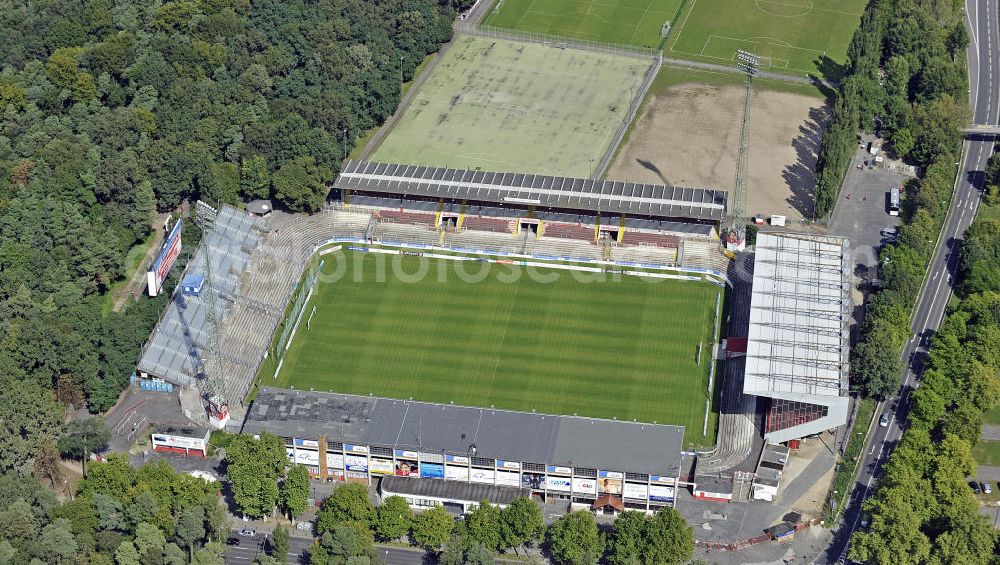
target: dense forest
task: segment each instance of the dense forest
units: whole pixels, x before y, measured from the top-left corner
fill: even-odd
[[[30,472],[34,449],[44,437],[58,437],[63,427],[63,408],[85,406],[97,413],[115,403],[164,302],[144,299],[117,314],[104,307],[107,296],[126,276],[126,253],[150,235],[155,212],[173,211],[183,202],[199,198],[216,203],[271,196],[293,210],[313,210],[322,205],[326,185],[357,134],[382,122],[398,105],[402,79],[408,78],[425,56],[451,37],[451,23],[461,0],[319,0],[315,1],[235,0],[22,0],[0,3],[0,225],[0,443],[0,471]],[[184,236],[190,250],[198,235],[193,226]]]
[[[856,148],[858,131],[878,132],[882,137],[892,140],[891,153],[920,167],[928,167],[945,154],[957,152],[961,129],[967,117],[967,75],[965,52],[969,40],[965,25],[961,0],[870,0],[849,47],[846,74],[836,95],[830,122],[822,138],[817,164],[816,219],[822,219],[831,213],[836,203],[844,176]]]

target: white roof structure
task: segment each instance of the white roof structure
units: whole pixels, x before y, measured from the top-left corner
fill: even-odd
[[[850,285],[851,279],[848,240],[840,237],[783,233],[759,233],[756,241],[754,270],[744,383],[744,393],[826,408],[814,411],[816,419],[782,430],[767,432],[765,437],[775,442],[785,441],[838,426],[846,422],[848,382]]]

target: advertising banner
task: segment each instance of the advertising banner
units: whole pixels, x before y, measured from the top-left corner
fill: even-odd
[[[397,449],[398,450],[394,450],[394,455],[398,458],[402,458],[412,460],[418,460],[418,453],[414,451],[401,450]]]
[[[298,447],[305,447],[318,448],[318,441],[301,439],[296,438],[294,441],[294,445]]]
[[[521,481],[523,487],[535,489],[542,489],[544,484],[545,484],[544,475],[535,473],[526,473],[528,472],[522,474]]]
[[[395,466],[395,475],[400,476],[419,477],[419,472],[418,465],[416,460],[397,460]]]
[[[318,452],[315,451],[298,449],[295,455],[295,463],[302,464],[309,466],[319,466],[319,459]]]
[[[599,471],[598,487],[600,493],[613,494],[620,495],[622,491],[623,475],[622,473]]]
[[[518,472],[499,470],[496,473],[496,484],[500,485],[517,487],[521,486],[521,480]]]
[[[368,472],[368,462],[366,456],[346,455],[345,458],[346,469],[349,471],[364,472]]]
[[[294,460],[294,449],[290,447],[286,447],[286,452],[287,458],[290,463],[295,461]]]
[[[475,483],[494,484],[495,480],[495,470],[489,469],[473,468],[470,473],[470,481]]]
[[[174,447],[201,450],[205,448],[205,442],[203,438],[198,438],[161,434],[153,434],[152,437],[153,442],[159,445],[164,445]]]
[[[572,480],[572,489],[574,493],[578,493],[595,495],[597,486],[595,479],[589,478],[578,478],[574,477]]]
[[[343,449],[347,452],[357,453],[361,453],[368,454],[368,446],[358,445],[345,444]]]
[[[445,465],[445,479],[452,480],[465,481],[469,481],[469,469],[466,467],[460,467],[449,465]]]
[[[507,469],[516,470],[520,470],[521,466],[520,462],[514,461],[508,461],[498,460],[496,463],[497,467]]]
[[[465,456],[446,455],[445,458],[446,462],[451,463],[462,464],[467,465],[469,462],[469,458]]]
[[[444,479],[444,465],[440,463],[427,463],[425,462],[420,464],[419,477],[425,478]]]
[[[573,470],[569,467],[550,465],[547,468],[547,473],[554,474],[571,475]]]
[[[650,476],[651,483],[656,483],[674,485],[675,479],[671,477],[654,475]]]
[[[649,492],[649,499],[653,501],[666,502],[672,502],[674,499],[674,488],[653,484],[655,485],[650,485]]]
[[[645,500],[647,497],[647,484],[625,483],[624,485],[623,496],[627,498],[632,498]]]
[[[571,492],[572,484],[571,478],[554,476],[546,476],[546,489],[548,490],[564,492]]]
[[[167,275],[174,264],[182,248],[181,239],[181,235],[183,220],[178,220],[168,236],[163,246],[151,265],[147,273],[147,289],[149,296],[153,297],[157,296],[162,288],[163,283]]]
[[[344,469],[344,455],[337,453],[327,453],[327,464],[329,468]]]
[[[392,475],[394,471],[394,468],[392,460],[372,458],[370,460],[370,473],[375,474]]]

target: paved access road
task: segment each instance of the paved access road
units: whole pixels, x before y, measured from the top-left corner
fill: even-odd
[[[265,539],[263,534],[258,534],[253,537],[239,535],[238,530],[234,530],[230,536],[240,538],[240,546],[229,546],[226,558],[227,565],[249,565],[253,563],[257,556],[265,553]],[[421,565],[428,562],[426,553],[420,549],[384,546],[378,546],[377,554],[384,564],[391,565]],[[313,543],[312,538],[290,537],[287,562],[291,564],[307,563],[307,550]]]
[[[962,236],[974,219],[979,206],[986,163],[992,152],[993,139],[968,139],[964,144],[962,167],[945,226],[929,266],[928,275],[914,314],[911,339],[905,345],[902,357],[907,368],[901,395],[888,400],[880,407],[878,414],[888,413],[893,417],[887,427],[875,425],[869,438],[861,468],[844,518],[832,544],[817,562],[835,562],[844,560],[851,537],[861,522],[861,503],[869,494],[879,475],[879,467],[902,434],[898,424],[905,420],[909,407],[908,392],[918,386],[925,353],[930,344],[930,338],[941,322],[953,288]],[[966,23],[971,38],[968,53],[970,88],[970,106],[973,111],[973,122],[980,124],[997,124],[1000,107],[1000,41],[998,7],[995,0],[965,0]]]

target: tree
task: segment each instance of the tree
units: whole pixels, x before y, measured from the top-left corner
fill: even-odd
[[[428,551],[437,551],[443,544],[449,540],[454,524],[454,520],[442,506],[435,506],[418,514],[414,518],[412,528],[412,535],[414,543]]]
[[[280,489],[279,503],[284,513],[292,520],[304,511],[306,507],[310,491],[309,476],[308,471],[304,465],[296,464],[290,468],[284,480]]]
[[[317,165],[315,159],[311,157],[300,157],[285,163],[282,167],[275,172],[272,179],[275,197],[291,211],[315,211],[321,208],[327,193],[327,189],[324,183],[331,175],[330,171],[324,167]]]
[[[86,461],[92,452],[104,449],[110,441],[110,432],[104,422],[103,418],[96,417],[71,422],[65,435],[59,439],[58,446],[62,454],[81,459],[84,477],[86,475]]]
[[[266,163],[263,157],[259,155],[254,155],[245,159],[241,164],[240,177],[240,190],[244,198],[249,199],[262,199],[269,197],[270,185],[270,180]]]
[[[140,556],[135,546],[132,541],[126,540],[120,543],[115,551],[115,561],[117,565],[141,565]]]
[[[625,511],[616,518],[607,541],[607,560],[612,565],[637,565],[643,563],[642,558],[646,543],[647,517],[644,513],[632,511]]]
[[[184,545],[188,547],[189,554],[193,560],[194,557],[194,546],[205,538],[204,518],[204,510],[200,507],[195,506],[184,509],[178,519],[176,527],[176,535],[178,540]]]
[[[501,530],[502,546],[506,548],[516,548],[540,539],[545,534],[545,522],[538,504],[528,497],[522,497],[515,500],[500,512],[502,524]]]
[[[672,508],[662,508],[655,513],[647,523],[645,540],[644,561],[648,563],[657,563],[674,564],[685,563],[691,560],[694,550],[694,543],[693,530],[676,510]]]
[[[137,525],[134,543],[138,551],[141,556],[148,556],[152,551],[159,557],[162,553],[163,549],[166,545],[166,540],[162,531],[155,526],[146,522],[143,522]]]
[[[273,532],[271,540],[272,545],[271,550],[271,555],[276,559],[278,563],[287,563],[287,557],[290,545],[289,543],[290,537],[288,529],[280,525],[278,525]]]
[[[77,551],[78,545],[71,531],[71,523],[66,518],[59,518],[44,527],[38,541],[39,547],[50,563],[62,563],[71,562]]]
[[[55,443],[51,438],[45,438],[38,445],[35,452],[34,463],[34,474],[37,478],[48,480],[53,489],[56,489],[62,480],[62,473],[60,468],[61,458]]]
[[[880,326],[874,326],[872,330],[866,332],[865,338],[855,349],[855,359],[851,366],[854,379],[860,391],[867,396],[880,399],[888,397],[899,385],[899,356],[897,348],[888,329]]]
[[[225,558],[226,548],[223,544],[216,542],[207,542],[205,546],[196,552],[192,560],[192,565],[225,565]]]
[[[562,516],[549,527],[547,534],[550,552],[553,562],[559,565],[589,565],[597,563],[603,552],[603,541],[599,535],[596,522],[593,515],[587,511],[575,511]]]
[[[4,445],[0,452],[0,472],[14,470],[23,475],[31,474],[33,466],[32,455],[38,444],[46,439],[58,437],[62,431],[62,407],[58,405],[50,391],[44,389],[34,381],[17,379],[0,374],[0,445]],[[0,353],[0,360],[5,356]]]
[[[236,503],[245,514],[255,517],[265,516],[273,510],[279,499],[277,480],[284,469],[287,458],[282,440],[273,434],[265,433],[258,438],[245,434],[241,434],[234,438],[227,449],[226,456],[228,463],[227,473],[231,482]]]
[[[374,508],[368,498],[368,490],[365,484],[357,483],[349,483],[340,486],[335,489],[330,497],[326,499],[317,515],[317,531],[321,534],[332,530],[337,525],[351,522],[360,523],[367,527],[371,524],[375,512]]]
[[[501,533],[502,525],[501,512],[499,507],[491,504],[484,498],[477,507],[467,514],[462,523],[462,528],[471,540],[477,541],[487,547],[495,551],[501,549]]]
[[[401,538],[408,533],[413,519],[413,513],[408,503],[402,497],[394,495],[385,498],[377,510],[374,522],[374,529],[377,538],[384,541],[389,541]]]

